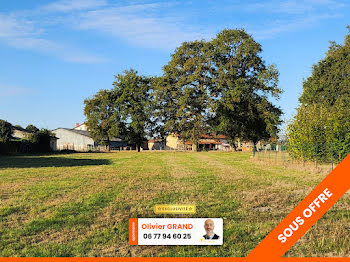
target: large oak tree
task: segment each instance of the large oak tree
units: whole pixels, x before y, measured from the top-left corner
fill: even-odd
[[[213,78],[212,93],[215,97],[214,103],[215,113],[214,121],[217,132],[225,134],[233,141],[237,138],[253,141],[255,143],[262,139],[268,139],[272,137],[276,137],[282,111],[269,100],[270,97],[278,98],[282,90],[278,88],[278,72],[275,66],[267,66],[260,56],[262,49],[260,44],[254,41],[254,39],[242,29],[240,30],[223,30],[211,41],[212,47],[210,56],[213,61]]]
[[[152,127],[152,123],[151,119],[152,113],[152,104],[150,100],[151,96],[150,95],[151,80],[150,78],[138,75],[137,71],[132,69],[124,71],[124,74],[120,74],[116,76],[116,80],[113,84],[114,88],[112,92],[115,94],[115,105],[119,110],[121,118],[119,120],[124,128],[115,130],[116,135],[123,137],[130,143],[135,143],[139,152],[142,144],[147,141],[147,136]]]
[[[198,143],[200,134],[206,133],[209,129],[208,123],[208,109],[210,105],[209,86],[211,82],[208,72],[209,68],[206,62],[206,51],[207,44],[203,41],[196,41],[192,42],[186,42],[176,49],[169,63],[163,68],[164,72],[164,76],[157,81],[155,89],[155,97],[159,110],[157,113],[163,113],[162,121],[164,122],[164,133],[175,133],[179,135],[180,139],[190,141],[195,145]]]
[[[92,136],[96,142],[109,145],[109,141],[114,137],[118,137],[123,139],[132,144],[136,144],[138,151],[140,151],[141,146],[146,140],[146,136],[151,127],[150,78],[138,75],[136,70],[125,70],[123,74],[118,74],[113,84],[114,88],[111,90],[101,90],[93,97],[84,101],[85,105],[84,112],[87,119],[87,125]]]
[[[101,90],[91,98],[84,101],[85,105],[84,109],[84,113],[87,119],[86,123],[89,129],[90,134],[96,143],[104,145],[107,145],[109,151],[109,141],[118,134],[123,132],[121,131],[126,129],[121,119],[120,107],[115,103],[116,97],[115,93],[111,90]]]
[[[223,30],[210,42],[200,41],[186,42],[176,49],[169,62],[164,68],[164,75],[156,87],[156,101],[163,110],[158,111],[164,113],[164,130],[170,132],[178,134],[180,138],[190,141],[194,144],[198,143],[201,134],[209,132],[221,133],[227,135],[233,143],[236,138],[250,140],[255,143],[261,139],[267,139],[276,136],[282,111],[269,100],[272,96],[277,98],[281,91],[278,87],[278,72],[275,67],[266,65],[260,55],[262,50],[260,45],[248,34],[243,30]]]

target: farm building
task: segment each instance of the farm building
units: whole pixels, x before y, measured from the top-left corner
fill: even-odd
[[[87,131],[88,129],[87,125],[85,124],[87,123],[81,123],[83,124],[76,123],[76,126],[72,129],[77,130],[82,130]]]
[[[237,150],[241,151],[245,151],[252,152],[253,150],[254,145],[253,142],[249,141],[242,141],[238,139],[237,144]],[[260,145],[260,142],[257,143]]]
[[[25,141],[29,141],[31,135],[34,135],[34,132],[30,131],[27,130],[18,126],[12,126],[12,130],[13,132],[11,137],[11,141],[16,143],[18,144],[13,143],[12,146],[11,150],[14,152],[30,152],[34,149],[29,144],[23,143],[21,142]],[[52,151],[56,151],[57,149],[57,142],[58,138],[54,136],[52,136],[51,135],[49,144]]]
[[[222,151],[230,151],[235,149],[229,142],[228,137],[224,135],[206,134],[202,134],[196,149],[198,151],[205,151],[209,150]],[[192,150],[197,145],[193,145],[191,141],[185,141],[181,140],[177,134],[172,134],[166,137],[166,149],[175,150]],[[249,141],[242,141],[238,139],[235,144],[237,145],[235,150],[240,151],[249,151],[249,152],[253,151],[253,142]],[[260,145],[260,142],[257,143]]]
[[[90,134],[86,129],[86,127],[80,125],[80,128],[76,126],[76,127],[72,129],[64,128],[58,128],[52,131],[58,139],[57,142],[57,150],[64,150],[64,149],[80,151],[88,151],[100,146],[99,144],[94,141]],[[128,146],[126,142],[118,138],[112,138],[109,144],[110,149],[116,149],[125,148]]]
[[[12,138],[16,140],[16,139],[20,140],[21,139],[26,139],[34,132],[31,132],[23,128],[18,127],[16,126],[12,126],[13,134],[12,133]]]
[[[65,149],[81,151],[87,151],[93,149],[96,145],[94,141],[91,137],[88,131],[83,130],[79,130],[64,128],[58,128],[54,130],[52,130],[52,131],[58,139],[57,142],[57,150],[63,150]]]
[[[199,151],[208,150],[228,151],[233,149],[233,147],[229,144],[227,136],[221,135],[209,134],[205,134],[201,135],[198,145],[198,148],[193,148],[197,145],[193,145],[192,142],[180,140],[178,135],[174,134],[172,134],[166,137],[166,147],[167,149],[176,150],[191,150],[195,149]]]
[[[159,139],[150,139],[152,140],[148,140],[148,149],[151,150],[164,150],[165,148],[165,142],[164,144],[163,140]]]

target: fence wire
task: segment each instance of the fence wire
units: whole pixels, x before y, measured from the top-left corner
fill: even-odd
[[[278,144],[270,145],[255,149],[253,154],[255,159],[260,160],[273,160],[277,162],[290,163],[301,163],[303,166],[307,163],[312,163],[316,166],[323,164],[330,164],[332,169],[338,164],[346,157],[348,153],[341,143],[306,143],[298,146],[283,144],[285,145]]]

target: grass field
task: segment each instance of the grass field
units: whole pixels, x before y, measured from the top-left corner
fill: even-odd
[[[204,152],[200,153],[170,152],[119,152],[117,153],[92,153],[16,156],[0,156],[0,256],[246,256],[311,190],[326,176],[271,163],[267,164],[259,161],[251,161],[249,153],[226,153]],[[153,213],[154,204],[195,204],[197,208],[196,215],[167,215],[163,217],[224,217],[224,246],[128,246],[128,219],[135,217],[162,217]],[[285,256],[350,256],[350,196],[349,191],[296,244]]]

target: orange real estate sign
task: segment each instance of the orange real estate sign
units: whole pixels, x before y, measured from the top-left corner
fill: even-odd
[[[350,187],[350,154],[310,193],[278,226],[248,255],[248,258],[266,257],[273,258],[273,257],[277,258],[283,256],[301,236],[305,234],[330,207],[342,196],[343,196]]]

